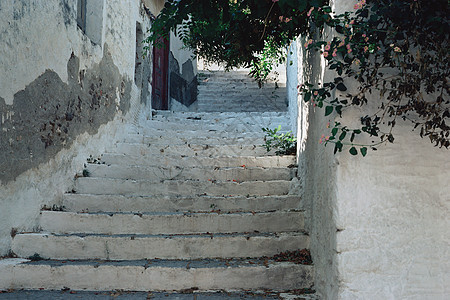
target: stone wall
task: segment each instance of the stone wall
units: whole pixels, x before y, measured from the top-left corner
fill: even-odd
[[[139,99],[140,90],[134,84],[136,53],[136,22],[150,26],[150,20],[140,0],[109,0],[98,6],[96,14],[104,16],[103,22],[96,24],[96,42],[92,41],[77,24],[77,1],[73,0],[23,0],[0,3],[0,206],[0,256],[7,254],[14,231],[33,231],[38,223],[39,211],[43,205],[58,205],[62,194],[70,190],[75,174],[81,172],[89,155],[98,155],[113,144],[126,128],[125,124],[133,120],[145,106]]]
[[[299,98],[298,128],[300,177],[303,188],[302,193],[309,216],[307,224],[311,237],[311,250],[315,266],[315,287],[322,299],[446,299],[450,293],[450,256],[449,252],[450,238],[448,231],[450,227],[450,191],[448,178],[450,178],[450,153],[445,149],[436,148],[426,139],[421,139],[408,123],[398,123],[394,133],[396,137],[395,143],[379,147],[377,151],[370,151],[366,157],[352,156],[347,151],[333,156],[333,145],[324,146],[318,142],[322,134],[328,134],[327,122],[333,122],[336,116],[324,117],[324,111],[305,103]],[[304,41],[298,41],[299,84],[305,81],[321,82],[334,75],[323,71],[324,61],[319,56],[305,53],[302,45]],[[360,108],[344,113],[343,122],[356,123],[361,112]],[[354,1],[339,0],[335,3],[337,11],[352,10]],[[378,101],[375,95],[368,102]]]

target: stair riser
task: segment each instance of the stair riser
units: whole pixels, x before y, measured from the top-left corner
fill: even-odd
[[[115,194],[143,196],[150,195],[206,195],[215,196],[256,195],[285,195],[289,193],[290,185],[290,181],[270,181],[264,182],[256,181],[239,183],[235,182],[190,181],[166,181],[162,182],[142,181],[125,180],[121,179],[93,178],[79,178],[76,183],[75,190],[77,193],[88,194]]]
[[[153,116],[151,120],[145,122],[144,126],[157,122],[194,125],[218,125],[227,126],[239,124],[258,125],[265,126],[271,123],[284,124],[289,122],[289,116],[285,113],[278,113],[278,115],[268,116],[263,116],[260,114],[231,114],[220,116],[220,114],[204,114],[190,115],[187,113],[184,115],[167,116],[158,114]]]
[[[226,112],[243,111],[254,112],[261,111],[265,111],[269,109],[275,111],[286,111],[287,107],[279,105],[275,106],[259,106],[251,105],[247,106],[233,105],[227,105],[226,107],[221,105],[217,105],[203,104],[199,103],[198,105],[198,109],[203,111],[212,112]]]
[[[234,131],[210,130],[212,131],[204,130],[188,130],[184,131],[180,129],[164,129],[142,128],[135,128],[129,130],[129,134],[135,134],[137,133],[144,136],[155,137],[161,137],[165,138],[169,140],[172,138],[237,138],[244,138],[248,137],[250,138],[257,137],[262,138],[266,135],[264,133],[261,129],[258,131],[246,131],[242,132]]]
[[[283,123],[273,122],[269,122],[265,124],[234,124],[230,125],[218,124],[187,124],[179,123],[161,122],[153,121],[148,124],[149,128],[164,130],[177,130],[181,131],[185,130],[189,130],[193,131],[198,130],[208,130],[230,132],[244,132],[242,133],[255,132],[257,133],[262,132],[262,127],[277,128],[280,124],[283,131],[290,131],[290,126],[284,121]],[[214,101],[214,104],[222,104],[222,103]],[[207,101],[212,101],[208,99]],[[226,106],[226,103],[223,105]]]
[[[180,180],[191,180],[189,179],[208,181],[208,180],[231,181],[235,180],[239,182],[248,181],[292,180],[296,173],[296,168],[228,168],[224,169],[204,168],[184,168],[174,167],[170,168],[152,167],[130,166],[112,166],[89,164],[87,169],[90,173],[90,177],[96,177],[139,180],[150,180],[155,181],[175,179]]]
[[[108,290],[143,291],[170,291],[188,289],[196,286],[199,290],[218,290],[222,289],[235,290],[264,288],[278,290],[287,290],[303,288],[309,288],[313,283],[313,266],[286,264],[281,263],[269,266],[250,266],[230,268],[219,267],[215,268],[182,268],[131,266],[117,266],[101,265],[97,267],[89,265],[71,265],[54,267],[45,265],[31,265],[21,264],[0,266],[0,289],[49,289],[58,290],[62,289],[102,291]]]
[[[244,137],[244,135],[239,138],[213,138],[197,137],[171,136],[170,140],[166,137],[150,136],[145,136],[137,134],[129,134],[123,139],[119,142],[132,143],[139,143],[155,145],[173,145],[196,144],[217,145],[262,145],[265,143],[263,137]]]
[[[224,214],[208,213],[189,215],[178,214],[172,215],[133,215],[115,214],[111,216],[106,214],[83,214],[43,211],[41,218],[41,226],[44,231],[55,233],[64,233],[68,234],[75,233],[114,234],[145,234],[149,235],[158,234],[169,234],[216,233],[253,232],[253,231],[266,232],[295,232],[303,229],[304,223],[302,212],[285,212],[248,214]]]
[[[151,157],[164,155],[179,156],[253,156],[274,155],[276,151],[272,150],[269,152],[263,147],[259,145],[195,145],[191,144],[163,146],[159,145],[150,145],[123,143],[119,143],[113,148],[108,149],[108,153],[113,153],[130,155],[135,156],[147,156]]]
[[[134,237],[126,237],[90,236],[85,237],[73,236],[59,236],[36,234],[19,234],[13,239],[12,251],[20,257],[29,257],[37,253],[44,258],[67,260],[97,259],[114,260],[167,259],[191,259],[214,258],[239,258],[269,256],[285,251],[309,248],[309,240],[307,236],[301,235],[283,235],[279,237],[265,237],[259,236],[255,237],[235,236],[226,237],[222,236],[202,237]]]
[[[124,166],[131,165],[153,166],[172,167],[176,166],[181,168],[190,167],[240,167],[244,165],[247,167],[254,167],[273,168],[288,167],[296,164],[296,160],[295,156],[281,156],[259,157],[219,157],[215,158],[209,157],[179,157],[163,156],[156,158],[138,157],[129,155],[109,154],[104,154],[101,159],[101,161],[107,164]]]
[[[80,212],[84,211],[93,212],[177,212],[194,211],[192,212],[218,210],[223,212],[234,211],[273,211],[278,210],[301,209],[303,208],[301,200],[298,196],[247,197],[228,197],[224,198],[216,197],[185,197],[179,198],[157,197],[130,197],[119,195],[94,195],[72,194],[65,194],[63,197],[63,204],[67,211]]]
[[[168,118],[171,120],[185,119],[189,117],[192,118],[201,118],[201,120],[213,120],[214,122],[226,120],[235,120],[235,122],[242,122],[248,118],[261,120],[265,120],[268,118],[285,118],[286,120],[289,118],[289,114],[285,112],[265,112],[259,113],[245,112],[223,113],[192,112],[184,112],[162,111],[157,111],[153,118]]]

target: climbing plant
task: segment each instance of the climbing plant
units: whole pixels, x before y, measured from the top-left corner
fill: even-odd
[[[369,149],[376,150],[379,144],[392,143],[395,139],[393,129],[399,121],[410,122],[412,128],[422,137],[428,137],[434,145],[446,148],[450,147],[448,120],[450,116],[449,89],[448,83],[450,70],[448,44],[450,30],[448,0],[363,0],[356,2],[352,10],[336,15],[327,1],[313,0],[169,0],[153,25],[147,42],[156,44],[160,35],[167,35],[168,30],[174,30],[186,46],[196,54],[212,62],[225,64],[226,68],[253,66],[252,75],[262,82],[271,64],[278,61],[272,57],[280,55],[291,40],[301,35],[306,38],[305,51],[318,51],[325,59],[328,70],[336,74],[332,80],[319,85],[307,82],[302,83],[298,88],[304,100],[319,108],[323,108],[326,116],[336,113],[339,118],[346,109],[353,107],[361,107],[360,126],[353,128],[339,120],[329,126],[330,133],[321,137],[321,143],[333,143],[335,152],[342,151],[346,144],[352,156],[361,153],[364,157]],[[357,143],[358,135],[371,136],[371,142],[365,144]],[[330,39],[325,33],[331,29],[334,33]],[[348,88],[350,80],[356,87]]]

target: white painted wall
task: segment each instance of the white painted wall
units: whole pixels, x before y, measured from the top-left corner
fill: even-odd
[[[318,143],[320,136],[327,133],[326,123],[336,116],[324,117],[324,111],[305,104],[299,98],[298,128],[300,177],[303,188],[302,194],[308,211],[307,226],[311,236],[311,250],[315,266],[315,287],[322,299],[448,299],[450,295],[450,217],[450,154],[448,150],[436,148],[425,139],[421,139],[416,132],[411,132],[411,124],[397,124],[394,133],[396,137],[395,143],[380,147],[378,151],[370,151],[365,158],[351,156],[348,152],[332,155],[333,145],[325,147]],[[306,80],[318,82],[333,75],[322,71],[323,60],[316,56],[304,53],[302,43],[298,42],[299,84]],[[355,1],[337,0],[335,4],[338,10],[351,10]],[[358,110],[344,114],[343,122],[357,122]]]
[[[104,43],[108,43],[115,65],[119,68],[119,73],[132,81],[134,77],[136,21],[147,22],[139,11],[141,0],[108,0],[105,5],[103,39],[102,44],[94,45],[76,26],[76,1],[45,0],[47,1],[34,0],[23,6],[24,1],[13,1],[13,4],[0,2],[0,97],[5,98],[7,104],[12,105],[14,94],[23,89],[48,69],[55,71],[64,82],[68,81],[67,64],[72,52],[80,59],[80,69],[88,69],[102,60]],[[22,174],[14,181],[0,186],[0,256],[7,254],[11,240],[11,227],[22,231],[31,231],[37,229],[40,209],[44,205],[60,204],[62,194],[70,190],[73,184],[74,175],[82,171],[84,163],[90,155],[97,156],[113,145],[116,140],[123,136],[127,128],[125,125],[135,119],[140,109],[139,90],[134,86],[131,97],[131,110],[125,117],[119,112],[113,121],[101,126],[97,134],[92,136],[86,133],[78,136],[70,148],[61,151],[50,161]],[[63,6],[66,1],[70,9],[72,22],[66,26]]]

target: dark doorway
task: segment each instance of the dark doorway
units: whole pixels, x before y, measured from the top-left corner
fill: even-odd
[[[164,45],[161,47],[153,47],[153,64],[152,87],[152,108],[158,110],[168,110],[168,69],[169,47],[169,40],[164,39],[160,42]]]

